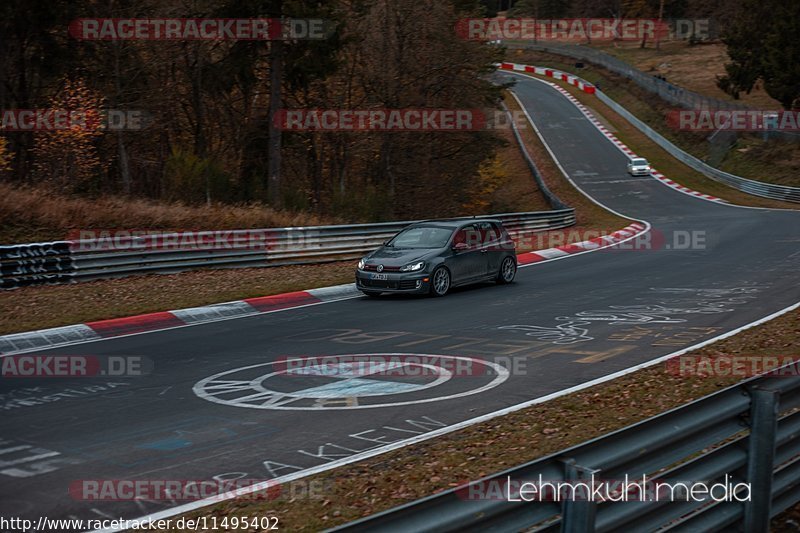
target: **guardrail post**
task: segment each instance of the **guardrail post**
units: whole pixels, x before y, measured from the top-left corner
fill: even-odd
[[[591,491],[593,483],[593,476],[601,471],[577,465],[573,458],[564,461],[565,481],[571,484],[585,483],[589,488],[584,499],[579,498],[577,489],[573,491],[573,498],[564,498],[563,493],[559,496],[563,498],[562,505],[562,512],[561,533],[593,533],[595,529],[596,503],[591,497]]]
[[[771,508],[773,472],[776,443],[778,402],[779,392],[755,386],[749,389],[751,396],[750,421],[750,433],[748,445],[747,481],[750,485],[751,499],[745,504],[744,515],[744,531],[750,533],[769,532]]]

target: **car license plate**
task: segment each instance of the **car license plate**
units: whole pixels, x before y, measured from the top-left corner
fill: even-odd
[[[372,273],[370,279],[375,280],[388,280],[388,278],[387,274],[384,274]]]

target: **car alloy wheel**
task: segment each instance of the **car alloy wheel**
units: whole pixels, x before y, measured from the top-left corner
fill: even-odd
[[[500,271],[498,277],[498,282],[505,284],[510,283],[514,280],[516,272],[516,262],[514,258],[510,257],[507,257],[502,261]]]
[[[449,272],[445,267],[440,267],[433,273],[431,287],[432,293],[436,296],[444,296],[449,290],[451,281]]]

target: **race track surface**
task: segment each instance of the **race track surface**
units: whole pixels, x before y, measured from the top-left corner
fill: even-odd
[[[568,174],[588,195],[622,214],[651,223],[652,249],[608,249],[520,268],[516,283],[508,286],[483,285],[455,291],[444,298],[364,297],[274,313],[95,342],[41,352],[51,354],[144,356],[154,364],[152,374],[138,378],[1,379],[0,515],[34,517],[137,517],[186,502],[152,501],[85,501],[68,492],[81,480],[203,480],[221,476],[262,480],[290,474],[530,400],[676,351],[740,327],[799,301],[800,212],[740,208],[708,202],[677,192],[650,178],[632,178],[625,173],[626,158],[565,97],[541,82],[516,77],[516,92]],[[471,363],[470,375],[431,372],[410,380],[388,376],[333,377],[275,374],[283,357],[378,353],[427,354],[476,358],[509,368]],[[687,236],[695,239],[697,249],[683,249]],[[452,370],[452,359],[441,359]]]

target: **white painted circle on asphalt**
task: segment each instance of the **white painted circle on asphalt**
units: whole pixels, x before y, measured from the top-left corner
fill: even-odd
[[[275,365],[286,364],[280,360],[232,369],[211,376],[196,383],[192,390],[199,398],[227,406],[272,410],[330,410],[361,409],[410,405],[453,399],[480,393],[498,386],[509,378],[510,374],[506,368],[496,363],[476,358],[461,356],[397,353],[370,353],[366,354],[347,354],[291,359],[295,361],[325,361],[325,365],[313,364],[297,370],[275,369]],[[362,404],[359,400],[429,391],[452,381],[453,372],[444,366],[461,364],[474,369],[470,377],[478,378],[477,386],[437,396],[419,396],[414,399]],[[412,367],[426,372],[434,378],[427,381],[408,382],[376,378],[382,372]],[[391,365],[365,375],[353,372],[353,367],[361,359],[366,363],[374,364],[375,357],[388,359]],[[312,379],[318,382],[309,384],[298,378]],[[284,380],[279,389],[270,383]],[[295,387],[287,388],[287,376]],[[413,371],[409,376],[416,377]]]

